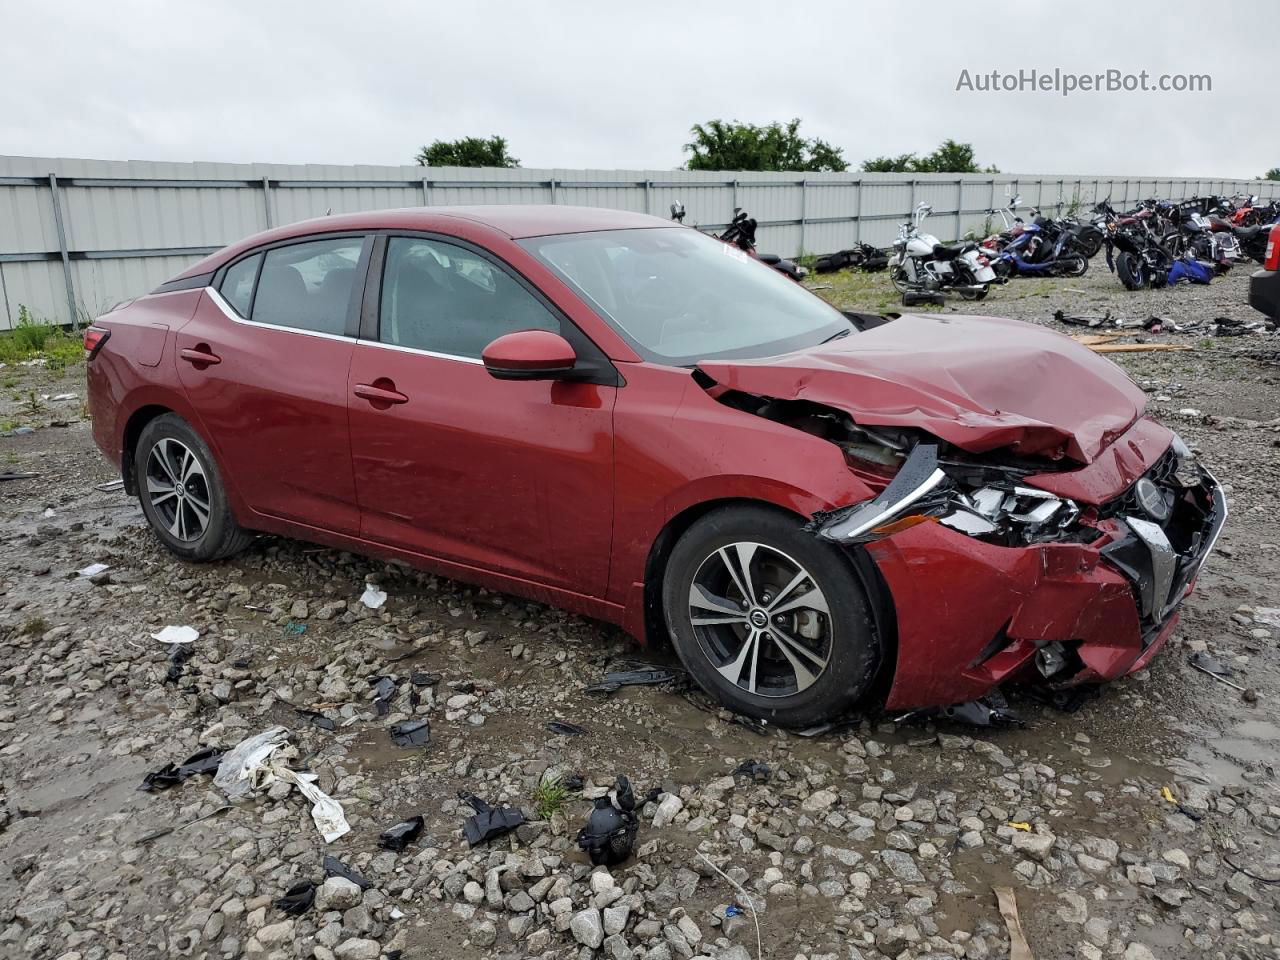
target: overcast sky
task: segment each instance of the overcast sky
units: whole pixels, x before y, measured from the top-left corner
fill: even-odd
[[[1198,2],[959,3],[952,2],[774,3],[647,0],[641,3],[339,2],[335,0],[180,3],[15,3],[0,9],[0,153],[90,158],[408,164],[420,146],[437,138],[502,134],[525,167],[670,169],[679,166],[691,123],[717,118],[763,123],[800,116],[804,131],[841,147],[854,168],[868,156],[930,150],[945,136],[974,143],[978,158],[1007,172],[1251,177],[1280,164],[1275,95],[1280,6],[1275,0]],[[1212,93],[985,93],[956,91],[960,75],[1029,69],[1209,74]]]

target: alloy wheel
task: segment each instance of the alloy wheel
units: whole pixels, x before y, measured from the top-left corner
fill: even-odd
[[[173,537],[184,542],[191,542],[201,539],[210,523],[211,499],[208,481],[199,459],[193,451],[181,441],[165,436],[153,445],[147,459],[145,480],[147,495],[157,520]]]
[[[750,694],[763,697],[787,697],[803,692],[817,682],[827,668],[832,653],[833,625],[827,599],[812,575],[790,556],[763,544],[738,541],[721,547],[704,559],[693,578],[689,593],[689,620],[704,655],[725,679]]]

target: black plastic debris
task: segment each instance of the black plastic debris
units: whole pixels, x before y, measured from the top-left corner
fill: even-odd
[[[233,668],[240,669],[245,669],[249,668],[252,662],[252,657],[244,657],[232,661],[231,664]]]
[[[635,811],[636,803],[633,789],[627,777],[621,774],[616,777],[614,790],[609,794],[596,799],[587,823],[577,834],[578,846],[587,851],[593,865],[616,865],[626,860],[632,853],[640,821]]]
[[[137,788],[142,791],[157,792],[178,785],[197,773],[211,775],[217,772],[221,760],[225,752],[221,748],[209,747],[199,751],[179,765],[168,763],[159,769],[145,775],[143,783]]]
[[[348,880],[362,889],[368,889],[369,883],[357,872],[338,858],[332,855],[325,855],[323,859],[322,864],[326,877],[340,877]]]
[[[295,885],[289,888],[283,896],[273,901],[273,905],[285,913],[294,916],[301,915],[311,908],[314,902],[317,886],[314,882],[307,881]]]
[[[569,774],[559,778],[559,784],[566,790],[572,792],[579,792],[583,789],[585,782],[583,776],[579,774]]]
[[[407,845],[421,834],[424,824],[424,819],[420,814],[394,825],[380,834],[378,842],[379,847],[393,851],[403,851]]]
[[[577,724],[565,721],[554,720],[546,723],[546,729],[555,734],[569,736],[583,736],[588,733],[587,729]]]
[[[942,708],[938,711],[938,716],[970,725],[981,727],[1024,725],[1024,721],[1009,709],[1002,701],[993,697],[989,697]]]
[[[584,688],[584,692],[589,693],[611,694],[625,686],[655,685],[666,683],[687,677],[685,671],[656,664],[649,664],[638,661],[626,661],[627,668],[616,670],[606,673],[602,680]]]
[[[1198,651],[1191,654],[1188,659],[1189,665],[1219,677],[1231,676],[1233,672],[1231,668],[1227,666],[1205,651]]]
[[[905,291],[902,295],[902,302],[904,306],[932,305],[944,305],[946,301],[945,296],[938,292],[916,291]]]
[[[184,670],[184,665],[194,654],[194,643],[172,644],[168,655],[170,665],[167,670],[164,682],[175,683],[182,677]]]
[[[333,731],[337,728],[334,720],[317,711],[304,708],[295,708],[295,712],[303,719],[308,721],[318,728],[328,731]]]
[[[384,675],[376,675],[369,678],[373,688],[374,697],[373,701],[376,715],[384,716],[389,712],[391,704],[396,694],[398,684],[395,677]]]
[[[416,687],[425,687],[437,685],[441,679],[439,675],[422,672],[415,672],[410,675],[410,683]]]
[[[1112,320],[1110,312],[1106,311],[1103,316],[1068,315],[1061,310],[1056,310],[1053,316],[1054,320],[1062,324],[1094,328],[1110,324]]]
[[[734,777],[748,777],[755,783],[761,784],[766,783],[771,779],[772,771],[768,764],[754,760],[750,759],[743,761],[733,772]]]
[[[428,720],[422,719],[395,724],[389,728],[389,734],[392,741],[395,745],[404,748],[409,748],[427,745],[430,741],[430,726]]]
[[[459,799],[470,805],[476,813],[464,821],[463,826],[464,836],[471,847],[488,842],[511,831],[526,822],[521,811],[515,808],[507,807],[492,808],[488,803],[472,794],[465,792],[458,792]]]
[[[40,474],[29,472],[19,472],[5,471],[0,473],[0,481],[7,481],[36,478]]]

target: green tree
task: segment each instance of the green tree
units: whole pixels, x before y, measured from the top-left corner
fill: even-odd
[[[1267,171],[1263,178],[1272,181],[1280,180],[1280,167],[1274,167]]]
[[[508,143],[505,138],[496,135],[486,139],[478,137],[466,137],[453,141],[437,140],[421,149],[415,159],[418,164],[424,166],[500,167],[511,168],[519,166],[519,160],[508,153]]]
[[[797,117],[784,124],[775,122],[763,127],[734,121],[711,120],[704,124],[695,124],[691,129],[692,142],[685,144],[682,151],[691,154],[685,166],[690,170],[791,171],[845,171],[848,167],[840,149],[818,138],[806,139],[799,134],[800,121]]]
[[[921,156],[911,153],[894,156],[883,156],[870,159],[864,162],[862,169],[866,172],[970,173],[999,173],[995,166],[982,167],[977,164],[972,144],[958,142],[948,137],[933,153]]]

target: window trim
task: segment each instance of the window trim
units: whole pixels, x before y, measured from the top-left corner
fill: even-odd
[[[360,308],[367,283],[374,233],[368,230],[347,230],[292,237],[254,247],[221,266],[208,277],[205,289],[217,295],[215,302],[230,318],[238,322],[269,329],[287,331],[330,339],[353,340],[359,336]],[[267,254],[270,250],[302,244],[343,239],[360,239],[362,243],[347,309],[343,334],[337,334],[253,320],[252,315],[258,292],[258,285]],[[249,318],[241,317],[219,291],[227,272],[241,261],[260,254],[261,258],[255,275]]]
[[[392,228],[376,231],[368,268],[363,302],[361,306],[358,339],[362,344],[435,358],[483,366],[483,359],[387,343],[380,340],[381,301],[385,276],[386,252],[391,238],[426,240],[457,247],[486,261],[494,268],[504,273],[550,313],[560,321],[562,335],[573,347],[577,356],[573,375],[562,378],[574,382],[585,382],[618,387],[625,385],[625,380],[615,365],[591,338],[535,285],[516,268],[490,250],[462,238],[433,231],[422,231]]]

